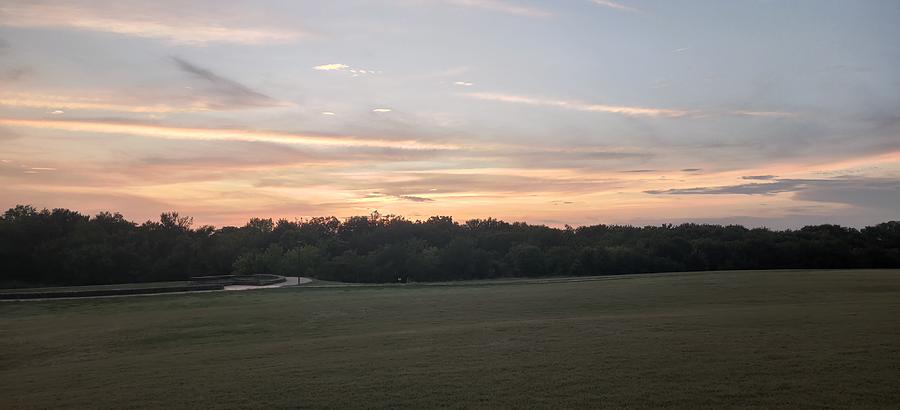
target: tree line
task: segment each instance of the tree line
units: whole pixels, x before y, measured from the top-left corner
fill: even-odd
[[[182,280],[195,276],[221,274],[271,274],[312,277],[324,280],[374,283],[459,280],[512,277],[604,275],[676,271],[797,268],[900,268],[900,222],[894,221],[858,229],[833,225],[808,226],[797,230],[750,229],[736,225],[684,224],[637,227],[609,225],[558,228],[492,219],[473,219],[461,223],[443,215],[413,222],[398,216],[374,214],[343,219],[324,217],[297,220],[252,218],[242,227],[193,226],[193,219],[174,212],[163,213],[158,220],[139,224],[126,220],[121,214],[105,212],[90,216],[66,209],[41,210],[21,204],[6,211],[0,218],[0,260],[4,261],[0,281],[1,286],[76,285]]]

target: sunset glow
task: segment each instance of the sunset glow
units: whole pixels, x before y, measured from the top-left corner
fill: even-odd
[[[193,216],[199,224],[241,225],[250,217],[292,218],[363,215],[375,211],[418,219],[447,214],[458,220],[489,217],[557,226],[613,223],[642,225],[691,221],[791,227],[824,222],[861,226],[900,217],[900,24],[900,7],[894,2],[705,2],[694,7],[667,2],[577,0],[562,2],[463,0],[431,1],[257,2],[156,2],[152,4],[107,1],[39,2],[12,0],[0,6],[0,206],[31,204],[41,207],[65,207],[91,214],[110,209],[136,220],[155,219],[161,212],[174,210]]]

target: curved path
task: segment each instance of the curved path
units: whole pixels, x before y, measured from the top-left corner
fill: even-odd
[[[276,288],[290,286],[295,286],[305,284],[310,282],[313,280],[311,278],[299,277],[285,277],[285,281],[277,284],[263,286],[243,285],[229,285],[225,286],[224,290],[229,291],[235,291],[248,290],[259,289]]]
[[[184,291],[170,292],[129,294],[119,295],[84,296],[45,298],[7,299],[0,299],[0,302],[46,301],[57,300],[94,299],[103,298],[140,297],[168,295],[177,295],[234,291],[277,288],[302,285],[311,282],[312,278],[300,277],[285,277],[285,282],[264,286],[240,285],[226,285],[223,289],[213,290]]]

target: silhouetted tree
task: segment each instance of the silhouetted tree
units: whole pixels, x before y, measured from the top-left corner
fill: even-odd
[[[187,279],[195,275],[238,273],[245,274],[264,273],[311,276],[323,279],[354,282],[436,281],[518,276],[567,275],[600,275],[695,270],[797,268],[900,268],[900,222],[894,221],[859,229],[830,225],[808,226],[798,230],[749,229],[734,225],[683,224],[639,227],[603,225],[561,229],[489,219],[473,219],[460,224],[442,215],[418,222],[379,213],[340,220],[332,217],[290,221],[254,218],[242,227],[193,227],[193,219],[171,211],[161,214],[159,220],[136,224],[126,220],[121,214],[104,212],[91,217],[66,209],[40,210],[28,205],[17,205],[0,215],[0,286],[96,284]]]

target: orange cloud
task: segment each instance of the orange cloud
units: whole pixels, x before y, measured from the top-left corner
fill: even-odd
[[[112,33],[135,37],[161,39],[180,44],[199,45],[210,43],[263,44],[291,42],[307,34],[295,29],[278,29],[267,27],[246,27],[223,25],[221,19],[197,17],[189,13],[172,13],[147,7],[137,10],[112,3],[106,4],[73,4],[69,2],[53,4],[21,1],[13,1],[0,7],[0,24],[15,27],[52,27]]]
[[[44,129],[51,129],[75,132],[90,132],[112,134],[123,134],[162,139],[241,141],[257,141],[290,144],[355,147],[370,147],[412,150],[448,150],[459,149],[457,145],[430,143],[413,140],[395,140],[309,135],[269,131],[257,131],[233,129],[196,128],[169,127],[165,126],[128,123],[89,121],[63,120],[0,119],[0,125]]]
[[[107,96],[102,98],[81,97],[56,94],[52,95],[36,93],[1,93],[0,98],[0,106],[27,108],[56,109],[62,108],[76,110],[96,110],[141,113],[162,113],[203,111],[210,110],[206,103],[199,101],[180,106],[159,103],[153,104],[142,103],[138,101]]]

